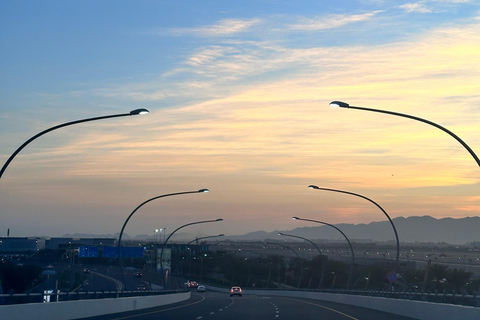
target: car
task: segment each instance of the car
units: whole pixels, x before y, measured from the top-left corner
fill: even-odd
[[[240,287],[236,286],[235,286],[230,289],[230,297],[234,295],[237,295],[241,297],[242,295],[242,289]]]
[[[133,275],[135,276],[133,277],[140,278],[143,276],[142,272],[137,272]]]
[[[84,268],[83,271],[85,274],[89,274],[90,272],[91,271],[87,268]]]
[[[187,287],[190,288],[194,289],[198,288],[198,282],[196,281],[191,280],[187,282]]]
[[[205,286],[201,285],[200,284],[197,288],[197,292],[206,292],[206,290]]]
[[[145,285],[143,284],[138,284],[137,286],[137,290],[146,290],[147,289]]]

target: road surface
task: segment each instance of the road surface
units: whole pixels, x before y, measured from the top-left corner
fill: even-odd
[[[201,293],[192,292],[192,296],[189,300],[179,303],[166,306],[129,312],[86,318],[81,320],[160,320],[230,320],[234,319],[263,320],[291,319],[296,320],[324,319],[333,320],[412,320],[414,319],[364,308],[329,302],[297,298],[275,297],[248,295],[229,297],[228,293],[209,292]]]

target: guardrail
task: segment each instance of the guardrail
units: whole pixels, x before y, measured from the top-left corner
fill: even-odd
[[[61,301],[72,301],[92,299],[120,298],[159,295],[163,295],[177,293],[183,293],[191,290],[179,289],[177,290],[153,290],[131,291],[105,291],[63,292],[54,290],[48,293],[37,293],[15,294],[0,294],[0,305],[6,305],[28,303],[47,303]]]
[[[424,292],[418,291],[391,291],[369,290],[324,289],[307,289],[285,288],[279,289],[247,287],[242,287],[243,291],[250,290],[260,292],[264,291],[271,292],[283,292],[281,291],[296,292],[325,293],[351,295],[370,297],[398,299],[427,302],[468,306],[480,308],[480,293],[475,291],[474,294],[459,293],[443,291]],[[208,286],[208,288],[219,291],[223,291],[227,292],[230,288],[223,288],[212,286]]]
[[[98,299],[99,295],[89,292],[83,292],[76,294],[68,294],[69,297],[75,297],[79,300],[43,303],[28,303],[20,304],[0,305],[0,318],[3,320],[23,320],[27,319],[32,320],[66,320],[74,318],[86,318],[103,315],[151,308],[175,303],[187,300],[191,297],[191,292],[187,290],[177,293],[169,290],[154,292],[111,292],[118,293],[118,298],[107,298],[107,294],[112,294],[105,292],[104,299]],[[51,293],[46,297],[52,297],[57,294]],[[59,297],[67,297],[66,292],[63,295],[59,294]],[[134,294],[137,296],[124,296]],[[103,291],[97,294],[103,295]],[[38,293],[33,296],[39,296]]]
[[[342,291],[334,292],[334,290],[326,290],[321,292],[334,293],[341,293],[346,294],[388,298],[409,300],[429,302],[449,304],[462,305],[467,306],[480,307],[480,296],[477,291],[472,295],[464,293],[449,293],[446,291],[441,292],[437,291],[429,292],[405,291],[379,291],[357,290]]]

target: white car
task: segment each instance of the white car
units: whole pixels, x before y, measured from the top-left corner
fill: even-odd
[[[206,290],[205,286],[201,285],[200,284],[197,288],[197,292],[206,292]]]
[[[242,295],[242,289],[240,287],[236,286],[235,286],[230,289],[230,297],[234,295],[237,295],[241,297]]]

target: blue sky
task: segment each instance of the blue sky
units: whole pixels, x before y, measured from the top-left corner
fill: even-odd
[[[28,146],[12,163],[0,181],[0,237],[9,227],[14,235],[61,235],[68,232],[116,233],[122,219],[141,202],[154,195],[206,187],[212,189],[210,194],[163,200],[148,207],[129,225],[131,234],[148,233],[151,226],[172,228],[199,218],[225,218],[222,233],[231,234],[298,227],[288,219],[293,215],[333,222],[367,223],[384,219],[375,209],[354,199],[312,193],[305,186],[314,184],[366,194],[385,206],[392,216],[431,215],[438,218],[479,215],[478,167],[466,151],[450,137],[432,127],[393,117],[327,107],[331,100],[345,100],[351,104],[412,114],[442,124],[461,136],[474,150],[479,148],[480,74],[480,2],[467,0],[409,1],[269,1],[4,1],[0,2],[0,41],[3,55],[0,61],[0,163],[4,162],[23,141],[48,127],[72,120],[130,111],[141,106],[150,110],[150,115],[80,125],[49,134]],[[201,236],[218,230],[206,225],[191,230]],[[156,213],[160,208],[163,213],[159,221]]]

